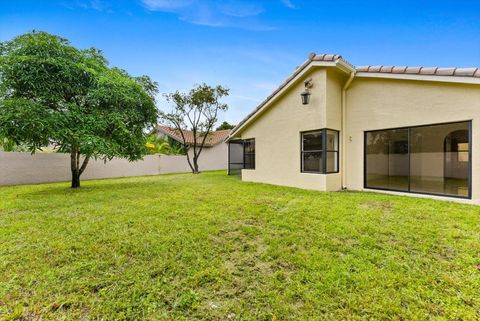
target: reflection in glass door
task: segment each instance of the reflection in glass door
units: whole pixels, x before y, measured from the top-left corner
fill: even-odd
[[[411,176],[410,191],[415,192],[459,196],[468,197],[469,189],[469,122],[463,122],[461,123],[456,123],[426,126],[411,128],[410,174]]]
[[[408,154],[408,129],[394,129],[392,130],[387,130],[367,132],[365,137],[366,141],[366,186],[376,188],[403,191],[408,191],[408,175],[409,171]]]
[[[470,189],[471,179],[470,175],[471,161],[471,122],[452,123],[365,132],[365,187],[372,188],[461,197],[470,197]]]

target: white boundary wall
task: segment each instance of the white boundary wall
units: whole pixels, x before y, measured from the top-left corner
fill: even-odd
[[[58,153],[38,153],[34,154],[17,152],[0,152],[0,186],[12,185],[33,184],[68,181],[71,181],[70,162],[70,155]],[[191,172],[185,156],[155,155],[146,155],[143,160],[132,162],[122,159],[114,159],[106,163],[101,160],[91,160],[81,177],[82,180],[121,177],[152,175],[174,173]],[[199,161],[200,170],[221,170],[227,168],[227,162],[210,162],[208,157],[202,158],[201,154]]]

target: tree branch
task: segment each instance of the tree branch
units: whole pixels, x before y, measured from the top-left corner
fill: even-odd
[[[83,173],[87,166],[89,162],[89,160],[91,156],[89,155],[87,155],[84,160],[81,167],[80,167],[79,171],[79,175],[81,175]]]
[[[188,152],[188,147],[184,133],[181,127],[179,122],[178,122],[172,117],[168,119],[180,133],[183,143],[184,147],[186,150],[187,161],[192,171],[193,172],[194,172],[194,168],[192,164],[191,163],[190,158]]]

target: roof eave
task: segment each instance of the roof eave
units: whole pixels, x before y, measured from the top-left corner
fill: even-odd
[[[373,72],[358,71],[355,76],[361,78],[376,78],[408,80],[427,81],[442,82],[453,83],[476,84],[480,84],[480,78],[476,77],[458,76],[431,75],[411,74],[397,74],[393,73]]]

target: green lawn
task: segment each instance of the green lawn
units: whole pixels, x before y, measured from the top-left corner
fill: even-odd
[[[480,207],[432,200],[367,193],[344,192],[326,193],[244,182],[220,172],[211,172],[198,175],[184,174],[92,181],[84,181],[81,190],[70,190],[67,183],[0,188],[0,319],[43,320],[136,320],[313,320],[480,320],[480,231]]]

